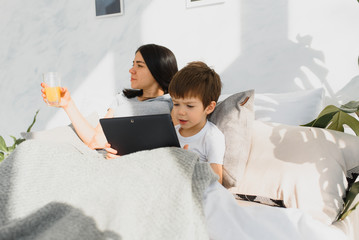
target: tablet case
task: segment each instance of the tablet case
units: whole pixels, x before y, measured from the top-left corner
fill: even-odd
[[[154,115],[149,115],[128,117],[106,118],[100,119],[100,123],[108,142],[110,143],[112,148],[116,150],[118,155],[124,155],[143,150],[149,150],[161,147],[180,147],[180,146],[170,114],[158,114]]]

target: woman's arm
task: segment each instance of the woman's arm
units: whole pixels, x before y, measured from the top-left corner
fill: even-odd
[[[68,105],[64,109],[69,117],[77,133],[84,143],[92,149],[101,149],[106,147],[107,141],[101,126],[99,123],[96,127],[93,127],[83,116],[78,109],[73,101],[71,100]],[[113,118],[113,110],[109,109],[106,114],[104,118]]]
[[[64,106],[63,105],[64,112],[65,111],[73,125],[74,128],[76,132],[83,142],[87,145],[89,145],[96,133],[96,128],[93,127],[84,117],[80,112],[72,99],[68,102],[68,104]]]
[[[97,127],[93,127],[80,112],[72,99],[69,91],[65,88],[61,88],[61,99],[59,107],[63,108],[72,123],[75,130],[78,135],[83,142],[92,149],[99,148],[104,148],[107,142],[101,127],[98,123]],[[43,83],[41,84],[42,88],[41,90],[42,92],[42,97],[46,103],[46,98],[45,89],[43,89],[47,86]],[[110,108],[105,117],[113,117],[113,112]]]
[[[99,123],[95,129],[95,133],[91,140],[87,145],[92,149],[105,149],[110,148],[102,128],[100,124]],[[104,118],[113,118],[114,114],[112,109],[110,107],[107,112]]]
[[[223,179],[222,175],[222,171],[223,165],[219,164],[211,163],[210,165],[212,169],[219,177],[219,178],[218,182],[222,184],[222,179]]]

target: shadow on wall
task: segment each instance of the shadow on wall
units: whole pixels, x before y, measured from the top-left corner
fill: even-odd
[[[359,75],[351,79],[351,81],[345,86],[342,89],[337,92],[336,96],[338,100],[339,100],[344,104],[350,101],[358,101],[359,99],[359,95],[358,91],[359,87]]]
[[[288,1],[284,0],[280,0],[267,2],[258,0],[243,0],[240,7],[241,25],[242,33],[241,31],[240,49],[243,49],[240,56],[226,69],[222,72],[222,78],[225,83],[224,87],[224,91],[231,91],[231,89],[238,89],[245,90],[254,88],[258,92],[271,92],[276,93],[316,88],[320,85],[324,85],[331,96],[333,92],[328,84],[326,78],[329,71],[321,65],[325,60],[323,52],[311,48],[312,37],[308,35],[304,36],[297,35],[295,43],[288,39]],[[312,77],[310,80],[307,73],[314,76],[321,82],[313,86]],[[279,86],[275,90],[273,86]]]

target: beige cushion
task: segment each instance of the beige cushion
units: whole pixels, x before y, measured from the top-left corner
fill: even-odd
[[[254,118],[253,107],[253,100],[254,90],[248,90],[248,91],[237,93],[230,96],[219,103],[210,117],[209,120],[216,124],[216,125],[223,133],[225,137],[226,150],[225,151],[223,169],[223,185],[228,188],[234,186],[239,182],[244,170],[248,157],[250,148],[252,131],[252,123]]]
[[[321,129],[270,123],[266,123],[255,120],[253,124],[252,146],[243,177],[237,187],[229,188],[234,193],[261,196],[284,201],[285,207],[302,209],[317,219],[328,224],[332,223],[343,206],[343,200],[347,186],[346,174],[348,170],[354,168],[359,165],[359,138],[355,136],[336,131]],[[242,143],[238,143],[239,148]]]

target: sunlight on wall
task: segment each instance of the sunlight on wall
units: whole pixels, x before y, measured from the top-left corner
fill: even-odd
[[[153,0],[142,15],[142,38],[144,42],[152,42],[162,44],[170,49],[175,53],[178,63],[180,69],[189,62],[197,60],[203,61],[220,73],[230,65],[240,54],[240,19],[239,21],[240,10],[239,1],[228,1],[222,4],[218,4],[193,8],[186,8],[185,1],[177,1],[177,2],[162,0]],[[161,12],[161,18],[153,18],[153,14],[159,9],[167,9]],[[166,18],[171,20],[166,22]]]
[[[85,117],[95,112],[102,116],[104,115],[107,109],[111,103],[115,94],[115,77],[114,70],[115,64],[114,59],[114,55],[111,51],[105,55],[105,56],[85,79],[81,80],[81,84],[77,87],[75,91],[71,92],[71,89],[69,89],[72,97],[80,111]],[[48,129],[62,125],[69,122],[68,118],[62,109],[56,112],[53,118],[51,118],[45,128]]]
[[[294,80],[294,82],[300,89],[305,90],[305,87],[301,78],[297,77],[295,77]]]

